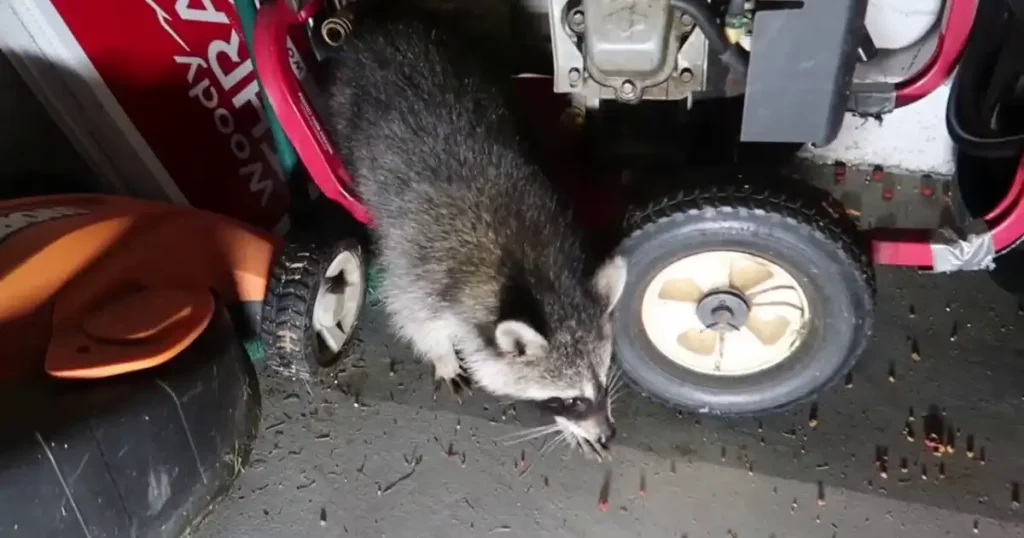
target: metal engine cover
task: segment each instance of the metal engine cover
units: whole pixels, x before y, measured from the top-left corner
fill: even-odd
[[[583,0],[583,6],[586,17],[585,48],[588,69],[610,77],[653,77],[663,72],[670,59],[669,53],[670,19],[669,4],[667,0]]]
[[[639,98],[644,88],[654,86],[667,80],[675,68],[675,54],[679,49],[681,34],[676,28],[676,21],[668,0],[583,0],[582,7],[585,18],[585,30],[583,34],[583,49],[587,74],[601,86],[616,88],[619,99],[632,100]]]

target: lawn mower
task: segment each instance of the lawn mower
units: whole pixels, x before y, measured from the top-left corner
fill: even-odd
[[[167,204],[105,195],[73,194],[0,200],[0,298],[0,399],[6,411],[0,415],[0,496],[4,497],[2,532],[3,536],[115,536],[161,537],[182,535],[225,492],[243,467],[258,430],[260,399],[255,370],[238,334],[255,331],[256,315],[229,317],[229,309],[256,314],[263,301],[270,264],[280,247],[277,237],[216,214]]]
[[[627,376],[643,393],[677,408],[717,414],[740,415],[781,409],[810,398],[846,374],[859,358],[871,334],[875,289],[874,266],[889,265],[942,273],[990,269],[1024,237],[1024,163],[1021,158],[1020,104],[1022,1],[946,0],[932,28],[910,47],[888,50],[877,48],[865,24],[867,0],[812,2],[797,0],[549,0],[526,4],[526,13],[541,21],[533,44],[546,52],[546,64],[535,73],[512,73],[543,131],[562,133],[548,140],[552,180],[567,185],[578,211],[596,233],[611,233],[628,260],[630,279],[614,316],[615,356]],[[694,121],[700,111],[723,124],[722,102],[740,103],[734,149],[740,153],[767,147],[825,146],[835,139],[845,117],[883,122],[887,114],[918,102],[953,78],[946,119],[950,136],[962,154],[982,162],[968,178],[965,167],[941,190],[924,181],[910,188],[935,200],[943,219],[928,227],[859,226],[847,201],[802,179],[774,173],[782,167],[756,162],[767,181],[742,174],[706,176],[684,164],[645,171],[643,166],[620,173],[618,183],[595,180],[609,169],[569,158],[614,130],[620,143],[639,138],[636,118],[655,115],[691,133],[688,144],[698,144],[712,132]],[[352,181],[317,118],[313,99],[292,73],[286,41],[298,27],[322,45],[345,47],[344,34],[360,21],[351,8],[331,3],[268,0],[258,9],[252,39],[254,60],[267,100],[314,184],[358,221],[372,227],[372,217],[352,190]],[[854,183],[845,163],[834,163],[832,180],[867,191],[885,183],[885,171],[875,168]],[[686,154],[686,145],[670,137],[669,154]],[[892,197],[892,187],[881,186],[882,197]]]

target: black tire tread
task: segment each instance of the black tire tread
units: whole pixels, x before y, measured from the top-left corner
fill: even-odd
[[[740,417],[785,411],[814,400],[820,392],[829,389],[848,374],[864,351],[873,329],[872,311],[877,290],[875,275],[868,248],[860,241],[855,224],[847,218],[843,209],[832,200],[815,195],[800,193],[798,189],[779,188],[756,185],[718,185],[688,189],[656,200],[628,212],[625,218],[626,241],[642,233],[650,227],[677,219],[688,218],[698,214],[752,214],[764,217],[766,227],[774,223],[797,227],[806,235],[832,245],[836,254],[858,268],[861,289],[866,290],[869,311],[861,338],[843,368],[818,391],[797,400],[771,408],[748,413],[736,412],[718,413],[724,416]],[[691,411],[688,407],[680,406],[655,395],[649,394],[626,374],[625,379],[634,389],[655,401],[670,408]]]
[[[272,269],[265,298],[261,309],[260,336],[268,365],[278,371],[308,379],[313,371],[324,366],[318,363],[316,335],[312,325],[313,307],[322,276],[333,255],[333,246],[316,239],[289,241],[278,256]]]

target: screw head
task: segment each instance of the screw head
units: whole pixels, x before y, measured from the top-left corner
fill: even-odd
[[[726,306],[721,306],[715,308],[712,312],[713,319],[716,323],[723,324],[730,322],[732,319],[732,311]]]
[[[630,99],[635,98],[637,89],[635,84],[631,80],[627,80],[622,82],[619,88],[619,92],[622,97],[626,99]]]
[[[574,86],[578,85],[581,79],[581,72],[579,68],[574,68],[569,69],[568,76],[568,80],[571,85]]]
[[[680,76],[680,80],[685,83],[693,82],[694,75],[692,69],[686,68],[682,70]]]
[[[842,184],[845,182],[847,174],[847,167],[845,163],[841,161],[836,161],[833,165],[834,175],[834,179],[836,184]]]
[[[582,33],[585,27],[585,17],[584,12],[578,8],[573,10],[569,13],[568,22],[571,30],[577,33]]]
[[[694,21],[691,16],[687,14],[683,14],[680,19],[683,26],[687,28],[694,26]]]
[[[561,118],[563,125],[573,130],[575,130],[582,126],[585,120],[585,114],[584,110],[578,107],[572,106],[563,111]]]

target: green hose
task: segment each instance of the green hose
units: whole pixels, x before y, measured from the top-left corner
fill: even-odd
[[[375,260],[368,265],[366,276],[366,300],[368,305],[374,307],[380,305],[380,288],[383,275],[380,265]]]
[[[262,365],[265,358],[265,351],[259,338],[250,338],[248,339],[243,339],[242,342],[247,354],[252,362],[258,365]]]
[[[298,159],[295,150],[280,124],[272,107],[263,93],[261,88],[262,101],[265,113],[274,144],[278,160],[285,178],[290,183],[298,180],[295,173],[298,163]],[[254,57],[253,52],[253,35],[257,10],[254,0],[236,0],[235,5],[246,43],[250,53],[250,58]]]

